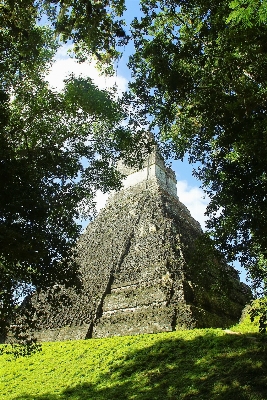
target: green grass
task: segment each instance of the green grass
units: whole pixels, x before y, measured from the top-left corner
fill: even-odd
[[[41,352],[30,356],[13,359],[7,355],[0,356],[0,399],[25,400],[44,400],[71,399],[75,400],[102,399],[108,400],[117,399],[159,400],[172,399],[235,399],[267,399],[267,360],[266,337],[255,332],[256,328],[247,321],[233,328],[237,334],[227,333],[219,329],[209,329],[173,332],[168,333],[77,341],[45,343]]]

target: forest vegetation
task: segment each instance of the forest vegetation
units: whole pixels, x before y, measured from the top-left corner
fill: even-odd
[[[0,172],[1,181],[0,202],[0,321],[2,333],[6,329],[22,292],[44,288],[55,283],[70,285],[76,284],[76,267],[73,261],[73,246],[80,232],[77,220],[81,215],[90,215],[93,206],[92,200],[97,188],[106,191],[120,187],[120,177],[114,166],[120,157],[131,163],[141,163],[145,123],[150,124],[150,131],[160,132],[160,139],[175,158],[189,157],[189,161],[200,166],[194,171],[211,199],[207,212],[209,217],[208,228],[215,245],[223,252],[229,261],[239,260],[249,273],[255,291],[261,296],[265,294],[267,245],[266,97],[267,91],[267,31],[266,26],[267,0],[140,0],[142,17],[138,19],[134,16],[130,27],[125,26],[123,15],[127,3],[123,0],[52,0],[2,0],[0,6],[0,49],[1,53],[0,78]],[[106,72],[111,74],[114,60],[119,57],[124,45],[130,41],[134,42],[134,51],[129,60],[133,78],[128,92],[120,100],[112,93],[98,89],[90,79],[69,77],[62,92],[58,93],[49,88],[45,76],[57,48],[64,43],[72,42],[75,57],[82,62],[94,56]],[[261,329],[265,330],[266,320],[265,304],[263,300],[261,304]],[[127,109],[134,110],[129,120]]]

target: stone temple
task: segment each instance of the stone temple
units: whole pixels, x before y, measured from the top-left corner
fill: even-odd
[[[169,331],[199,327],[228,327],[237,322],[246,303],[252,298],[247,286],[240,282],[237,271],[228,265],[215,251],[199,245],[199,240],[204,236],[199,223],[193,219],[188,210],[179,200],[176,190],[176,180],[174,172],[165,166],[164,161],[156,150],[148,158],[142,169],[137,171],[126,167],[121,163],[118,167],[125,176],[123,188],[110,196],[106,206],[81,236],[78,242],[78,259],[83,286],[81,292],[77,292],[73,289],[56,286],[45,292],[33,295],[30,300],[34,311],[33,317],[37,322],[38,330],[36,334],[39,340],[46,341],[97,338],[120,335],[131,335]]]

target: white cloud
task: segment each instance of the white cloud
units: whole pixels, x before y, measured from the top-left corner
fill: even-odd
[[[177,182],[177,193],[180,200],[189,210],[194,219],[196,219],[201,225],[203,230],[205,227],[205,222],[207,218],[204,215],[208,203],[208,199],[204,198],[204,194],[203,190],[198,187],[192,187],[188,185],[187,181],[182,180]]]
[[[96,61],[93,60],[82,63],[78,63],[75,59],[69,57],[67,52],[71,47],[67,45],[59,48],[55,58],[55,61],[50,69],[50,71],[46,78],[49,83],[51,88],[55,89],[58,91],[62,90],[64,86],[63,80],[69,76],[72,72],[75,76],[90,77],[97,86],[101,89],[105,89],[112,88],[115,84],[118,88],[119,94],[127,89],[128,81],[123,77],[119,75],[115,76],[107,76],[101,75],[99,71],[96,67]]]
[[[96,193],[96,197],[95,195],[94,200],[96,203],[97,214],[100,210],[105,207],[106,202],[108,197],[109,197],[109,193],[102,193],[99,189]]]

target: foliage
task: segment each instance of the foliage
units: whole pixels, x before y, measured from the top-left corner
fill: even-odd
[[[49,19],[52,23],[56,32],[64,42],[71,40],[74,42],[74,50],[75,54],[80,60],[84,60],[88,54],[95,54],[99,60],[108,64],[112,68],[110,62],[119,56],[117,47],[126,43],[127,39],[124,29],[124,22],[122,18],[123,11],[125,11],[124,0],[107,0],[103,1],[87,0],[80,1],[70,0],[58,0],[54,1],[46,0],[39,0],[38,6],[46,12]]]
[[[251,305],[251,309],[249,311],[250,318],[252,322],[257,323],[258,323],[259,328],[259,332],[264,333],[266,333],[267,327],[267,314],[266,309],[267,311],[267,299],[266,297],[262,297],[256,301]]]
[[[266,389],[266,352],[265,339],[262,335],[255,333],[253,327],[253,334],[248,330],[242,334],[227,333],[219,329],[193,330],[127,337],[118,337],[83,341],[44,343],[42,352],[15,360],[8,354],[0,359],[1,382],[0,387],[2,395],[6,400],[47,399],[132,399],[187,399],[191,398],[212,399],[265,399],[267,394]]]
[[[4,189],[0,196],[0,237],[2,248],[0,268],[3,289],[1,293],[1,324],[5,323],[15,305],[10,293],[19,292],[22,282],[40,287],[48,285],[56,280],[72,282],[75,271],[75,263],[69,263],[72,248],[80,229],[72,220],[91,205],[94,192],[97,188],[107,190],[119,186],[119,178],[113,165],[118,157],[125,156],[131,162],[135,162],[136,146],[140,138],[139,132],[135,135],[121,125],[124,115],[119,103],[109,95],[96,89],[90,80],[69,78],[64,92],[57,94],[49,89],[43,78],[60,39],[64,42],[73,41],[75,56],[84,61],[89,54],[94,55],[111,70],[113,59],[119,56],[118,45],[124,45],[129,39],[125,32],[122,17],[125,7],[124,0],[89,1],[55,0],[3,0],[0,5],[1,34],[0,141],[1,177]],[[152,115],[165,140],[172,143],[176,156],[183,158],[187,151],[191,162],[201,162],[201,167],[196,172],[211,199],[208,210],[210,231],[220,249],[225,252],[230,260],[238,258],[249,271],[257,290],[266,282],[266,248],[267,244],[266,169],[266,2],[247,0],[218,1],[212,0],[142,0],[143,19],[132,22],[132,34],[136,50],[130,61],[133,73],[132,91],[142,113]],[[36,23],[37,19],[42,22],[46,18],[52,29],[39,27]]]
[[[136,51],[130,61],[134,79],[131,85],[133,92],[143,106],[144,111],[153,117],[152,125],[159,127],[164,139],[171,141],[177,157],[183,158],[187,152],[190,161],[200,166],[194,173],[203,181],[203,186],[211,199],[207,212],[209,216],[208,228],[216,243],[227,256],[229,260],[239,259],[249,272],[255,283],[254,288],[260,291],[266,280],[267,216],[267,202],[266,157],[267,143],[266,120],[267,54],[266,49],[267,33],[265,13],[266,9],[266,1],[217,1],[197,0],[191,1],[175,0],[149,1],[143,0],[142,4],[143,16],[139,22],[136,18],[131,25]]]
[[[43,23],[50,24],[56,37],[66,44],[70,39],[74,44],[74,50],[76,55],[80,60],[84,60],[88,54],[93,54],[97,56],[99,60],[108,64],[119,55],[116,45],[125,43],[127,38],[123,28],[124,24],[122,17],[123,12],[125,9],[124,0],[107,0],[103,1],[93,0],[84,0],[78,2],[74,0],[21,0],[17,1],[9,0],[2,0],[0,7],[0,11],[2,16],[9,25],[12,30],[22,38],[27,39],[29,32],[29,24],[37,19]],[[26,51],[34,52],[34,47],[30,46]],[[38,44],[38,37],[36,41]]]
[[[240,22],[247,26],[252,26],[256,24],[266,24],[267,14],[267,4],[266,0],[232,0],[229,5],[232,10],[229,15],[227,22]]]
[[[121,177],[114,166],[120,157],[133,164],[143,160],[139,151],[143,139],[140,122],[133,118],[130,125],[126,128],[127,105],[122,106],[121,101],[116,99],[115,94],[99,90],[90,79],[70,77],[66,80],[64,91],[58,93],[50,89],[45,77],[58,46],[57,35],[65,33],[64,41],[71,36],[78,47],[79,36],[82,44],[87,39],[88,52],[105,51],[111,44],[103,39],[113,33],[109,31],[112,15],[103,11],[107,4],[92,1],[91,24],[86,24],[82,33],[75,25],[83,20],[85,24],[87,14],[82,14],[84,7],[90,6],[91,2],[77,2],[17,1],[7,0],[0,3],[0,50],[1,54],[0,77],[0,177],[1,181],[0,208],[0,334],[5,334],[5,329],[11,321],[19,299],[34,288],[39,290],[55,283],[72,285],[77,283],[77,268],[73,260],[74,252],[73,248],[81,228],[77,223],[77,218],[92,215],[93,200],[96,190],[106,191],[119,188]],[[40,26],[36,23],[42,12],[47,12],[55,29]],[[111,0],[110,5],[119,13],[121,1]],[[106,28],[97,22],[101,15]],[[15,332],[21,324],[15,323]],[[22,331],[23,341],[27,340]],[[120,27],[114,23],[114,29]]]
[[[259,319],[260,317],[255,315],[252,322],[251,315],[251,311],[259,307],[259,300],[252,300],[251,304],[247,304],[242,313],[242,315],[238,324],[232,327],[231,328],[232,331],[237,332],[244,333],[251,332],[259,332]],[[261,333],[265,333],[262,330]]]

